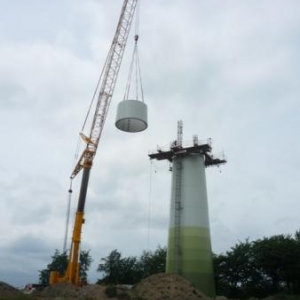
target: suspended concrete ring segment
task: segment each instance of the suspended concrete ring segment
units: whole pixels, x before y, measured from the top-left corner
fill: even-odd
[[[117,113],[116,123],[115,124],[118,129],[122,131],[134,133],[135,132],[140,132],[144,130],[148,127],[147,118],[147,105],[143,102],[136,100],[124,100],[118,104]]]

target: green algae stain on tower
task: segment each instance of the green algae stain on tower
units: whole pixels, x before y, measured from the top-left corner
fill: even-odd
[[[210,141],[203,143],[198,143],[198,139],[195,135],[191,146],[183,147],[182,142],[182,121],[178,121],[178,129],[177,140],[172,143],[170,148],[166,151],[160,150],[156,153],[150,154],[150,158],[159,160],[168,159],[172,164],[172,180],[170,214],[168,244],[166,268],[166,273],[174,273],[180,275],[188,280],[209,297],[215,297],[215,288],[209,222],[209,214],[207,197],[205,168],[209,166],[218,165],[225,163],[224,159],[214,158],[211,154],[211,148]]]

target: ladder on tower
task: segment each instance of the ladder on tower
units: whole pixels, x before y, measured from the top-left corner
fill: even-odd
[[[182,275],[181,274],[181,258],[182,254],[181,243],[181,220],[182,218],[181,213],[183,208],[182,205],[182,159],[178,158],[175,163],[175,198],[175,204],[174,227],[174,262],[175,266],[174,267],[176,274]]]

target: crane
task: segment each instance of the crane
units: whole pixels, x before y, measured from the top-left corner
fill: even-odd
[[[77,163],[71,175],[71,179],[74,179],[81,170],[83,170],[77,208],[74,225],[70,250],[67,267],[64,275],[60,276],[59,272],[53,270],[50,274],[50,284],[54,284],[60,282],[68,282],[77,285],[81,285],[80,272],[79,256],[81,237],[81,231],[84,220],[84,211],[90,173],[101,135],[105,122],[117,79],[127,41],[133,18],[134,13],[138,0],[124,0],[116,31],[103,69],[98,97],[89,136],[80,133],[82,139],[86,142],[86,146]]]

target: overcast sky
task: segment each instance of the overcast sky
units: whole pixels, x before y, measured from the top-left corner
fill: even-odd
[[[171,180],[168,163],[155,161],[151,164],[146,154],[158,145],[166,145],[176,138],[177,121],[181,119],[184,124],[184,140],[192,140],[192,135],[197,133],[200,139],[213,138],[213,153],[225,153],[228,163],[220,168],[208,168],[206,173],[213,252],[223,253],[239,241],[252,240],[276,234],[292,234],[300,228],[300,141],[299,136],[300,118],[300,2],[296,0],[281,1],[273,0],[216,1],[192,0],[140,0],[139,49],[145,100],[148,106],[149,128],[145,132],[134,134],[119,132],[114,125],[117,104],[124,96],[133,44],[132,33],[129,39],[117,85],[91,173],[82,238],[82,248],[90,251],[94,260],[89,278],[92,283],[100,276],[96,270],[101,258],[107,256],[111,250],[118,249],[124,255],[140,255],[144,249],[155,250],[158,244],[165,246],[167,242]],[[38,281],[38,270],[45,268],[55,250],[63,247],[69,179],[73,165],[78,136],[113,36],[123,0],[52,0],[0,0],[0,132],[1,136],[0,189],[1,198],[0,207],[0,280],[16,286]],[[74,182],[70,230],[72,229],[80,175]]]

